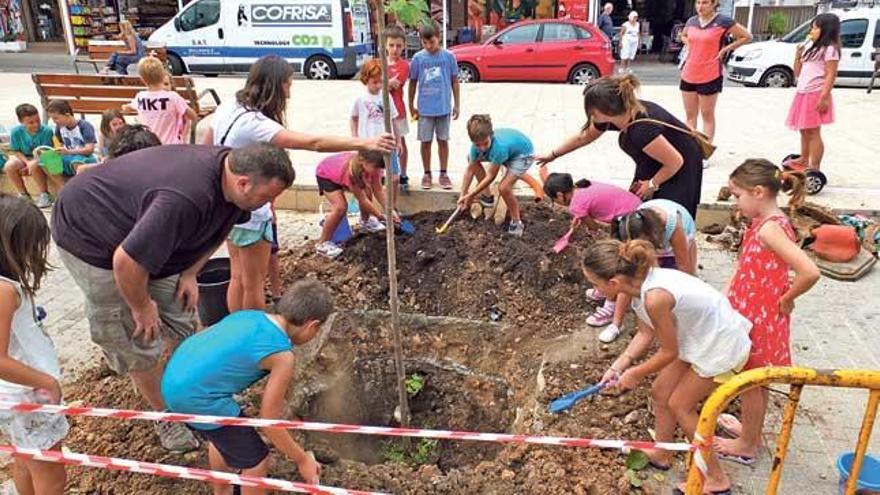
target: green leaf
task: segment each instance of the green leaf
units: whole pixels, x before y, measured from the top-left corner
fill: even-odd
[[[639,477],[635,470],[631,469],[627,470],[626,475],[631,486],[638,488],[642,487],[643,482]]]
[[[426,0],[387,0],[385,6],[386,12],[394,15],[401,24],[410,27],[416,27],[429,21],[430,19],[430,11]]]
[[[629,454],[626,461],[626,465],[630,470],[637,471],[643,470],[647,467],[649,463],[649,459],[647,455],[643,452],[639,450],[632,450]]]
[[[405,380],[405,387],[408,395],[413,396],[419,393],[423,389],[424,385],[424,377],[418,374],[413,374]]]

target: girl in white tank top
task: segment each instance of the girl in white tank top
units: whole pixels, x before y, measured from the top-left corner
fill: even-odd
[[[638,333],[602,378],[602,383],[622,389],[634,389],[644,377],[658,373],[652,385],[654,403],[656,442],[673,442],[677,425],[692,439],[698,419],[697,404],[708,396],[718,383],[732,377],[747,361],[751,344],[748,334],[752,324],[732,308],[728,300],[717,290],[695,277],[677,270],[657,268],[653,245],[646,241],[636,240],[625,243],[615,240],[604,240],[596,243],[586,250],[584,257],[584,274],[591,283],[610,298],[622,293],[631,295],[634,299],[632,306],[639,319]],[[707,457],[708,470],[704,490],[714,493],[728,493],[731,483],[714,454]],[[646,453],[654,466],[661,469],[668,468],[672,460],[672,452],[648,449]],[[643,362],[636,364],[637,360],[646,353],[655,339],[659,342],[659,350]]]
[[[46,219],[40,210],[30,202],[0,193],[0,262],[0,352],[4,359],[0,360],[0,400],[21,403],[47,402],[60,403],[61,397],[59,362],[53,344],[38,322],[33,297],[47,268],[47,257],[50,241],[50,232]],[[68,424],[64,416],[40,413],[31,414],[0,411],[0,429],[14,446],[21,448],[40,449],[57,448],[68,432]],[[27,476],[15,476],[17,493],[62,494],[66,479],[65,468],[61,464],[15,458],[14,463]]]

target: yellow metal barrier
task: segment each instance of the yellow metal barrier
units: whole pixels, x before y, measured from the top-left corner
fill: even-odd
[[[854,495],[858,479],[880,402],[880,371],[856,370],[820,370],[805,368],[761,368],[743,372],[721,386],[705,401],[696,430],[696,439],[705,439],[691,458],[686,489],[688,495],[702,495],[703,476],[699,468],[702,460],[695,458],[708,455],[715,432],[718,417],[735,397],[750,389],[775,383],[790,383],[789,399],[784,410],[782,428],[779,434],[766,493],[773,495],[777,493],[801,391],[805,385],[870,389],[869,397],[857,444],[851,472],[846,485],[846,495]]]

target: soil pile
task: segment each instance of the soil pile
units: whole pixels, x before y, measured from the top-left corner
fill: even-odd
[[[416,214],[412,219],[417,231],[412,235],[399,235],[397,245],[398,282],[402,312],[464,317],[486,321],[497,313],[503,320],[541,333],[559,325],[570,329],[580,324],[591,307],[583,296],[585,285],[579,266],[577,248],[592,242],[586,231],[579,232],[568,249],[558,255],[552,252],[553,243],[568,230],[570,217],[543,205],[525,205],[523,215],[526,224],[524,238],[515,238],[504,233],[502,228],[484,220],[460,218],[441,236],[434,229],[444,223],[451,211]],[[312,243],[284,252],[281,257],[282,277],[286,284],[307,276],[319,278],[333,289],[338,307],[349,309],[387,309],[388,292],[386,240],[384,234],[357,235],[346,244],[344,254],[334,262],[316,255]]]

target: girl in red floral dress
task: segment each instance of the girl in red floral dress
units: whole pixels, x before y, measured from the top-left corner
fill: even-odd
[[[792,225],[777,204],[777,195],[781,191],[791,194],[790,207],[802,203],[804,192],[804,176],[799,172],[784,172],[768,160],[749,159],[733,171],[728,183],[742,214],[753,220],[743,239],[737,269],[730,280],[726,292],[733,307],[753,323],[750,335],[752,342],[750,357],[744,369],[772,366],[791,366],[790,337],[790,316],[795,304],[795,299],[810,289],[819,278],[818,268],[795,242],[796,237]],[[756,461],[762,428],[768,401],[768,391],[760,386],[742,394],[742,424],[729,414],[718,424],[739,438],[731,439],[716,439],[715,446],[720,458],[748,465]],[[795,272],[794,280],[789,279],[790,268]]]

